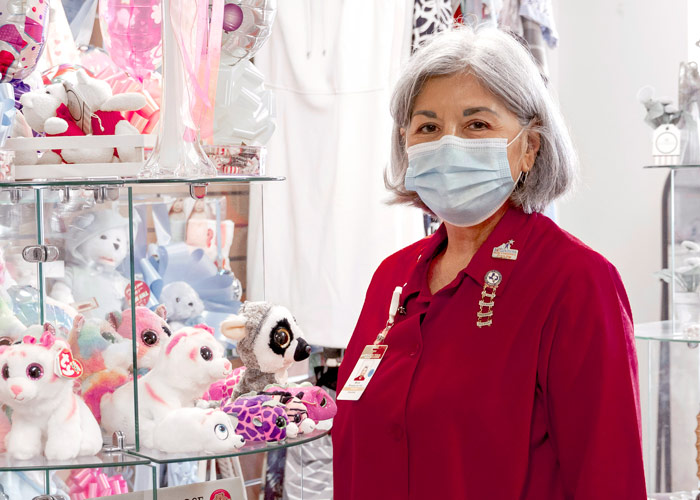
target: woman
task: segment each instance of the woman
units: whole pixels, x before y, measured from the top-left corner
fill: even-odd
[[[491,28],[463,28],[438,35],[412,57],[397,85],[391,106],[395,124],[392,164],[386,180],[399,202],[414,204],[439,216],[444,221],[437,233],[388,257],[376,271],[339,373],[338,387],[344,387],[364,348],[376,342],[388,346],[383,359],[357,401],[339,401],[333,432],[335,499],[641,499],[646,498],[643,473],[637,368],[630,307],[618,273],[610,263],[540,213],[571,186],[576,156],[563,121],[528,51],[509,35]],[[393,326],[385,330],[395,287],[402,287]]]

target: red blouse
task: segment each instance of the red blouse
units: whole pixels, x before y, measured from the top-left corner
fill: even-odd
[[[401,301],[407,312],[399,314],[386,340],[388,351],[359,402],[339,401],[333,431],[335,500],[356,499],[521,499],[544,500],[573,499],[646,499],[642,452],[637,363],[630,306],[617,270],[607,260],[542,216],[510,208],[471,261],[448,286],[431,296],[426,277],[430,261],[446,244],[445,228],[387,258],[376,271],[339,373],[338,387],[343,387],[364,346],[371,343],[386,324],[393,288],[404,285]],[[493,300],[492,326],[477,327],[477,312],[487,310],[479,307],[486,274],[496,269],[502,277]],[[493,249],[511,240],[518,253],[516,261],[492,258]]]

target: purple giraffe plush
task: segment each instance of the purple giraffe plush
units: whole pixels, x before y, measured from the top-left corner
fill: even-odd
[[[228,400],[222,404],[221,409],[225,412],[238,418],[238,423],[235,433],[243,437],[247,442],[260,441],[280,441],[287,437],[286,429],[288,424],[285,405],[276,400],[271,396],[250,393],[240,396],[233,401]]]

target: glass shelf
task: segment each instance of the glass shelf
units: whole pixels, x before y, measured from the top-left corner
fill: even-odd
[[[635,324],[635,339],[652,340],[688,343],[700,343],[700,335],[690,335],[683,332],[679,323],[675,321],[675,328],[673,321],[663,321]]]
[[[212,454],[198,453],[184,454],[166,453],[161,451],[143,448],[139,452],[131,451],[129,453],[142,458],[147,459],[155,463],[167,463],[191,461],[206,460],[218,458],[234,457],[239,456],[264,452],[301,445],[314,441],[329,434],[330,429],[317,429],[307,434],[294,438],[288,438],[283,441],[271,442],[253,442],[245,445],[241,448],[232,453],[224,454]]]
[[[212,184],[241,183],[260,182],[283,181],[286,177],[270,176],[257,176],[235,175],[233,176],[220,176],[208,178],[153,178],[153,179],[109,177],[99,178],[75,178],[53,179],[37,179],[29,181],[11,181],[0,182],[0,189],[7,188],[60,187],[106,186],[111,185],[121,186],[180,184],[184,185],[201,184]]]
[[[21,471],[75,469],[88,468],[111,467],[133,465],[149,465],[149,460],[142,457],[120,452],[110,453],[101,452],[94,456],[84,456],[65,461],[56,461],[48,460],[43,456],[35,458],[31,460],[19,460],[13,459],[6,453],[0,454],[0,471]]]
[[[672,169],[670,170],[687,169],[700,168],[700,165],[696,164],[675,164],[671,165],[649,165],[642,167],[645,169]]]

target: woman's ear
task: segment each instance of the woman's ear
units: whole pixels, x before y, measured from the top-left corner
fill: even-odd
[[[529,172],[532,168],[540,148],[541,141],[539,132],[535,131],[528,131],[527,136],[527,145],[525,153],[523,158],[524,164],[523,162],[522,168],[523,172]]]

